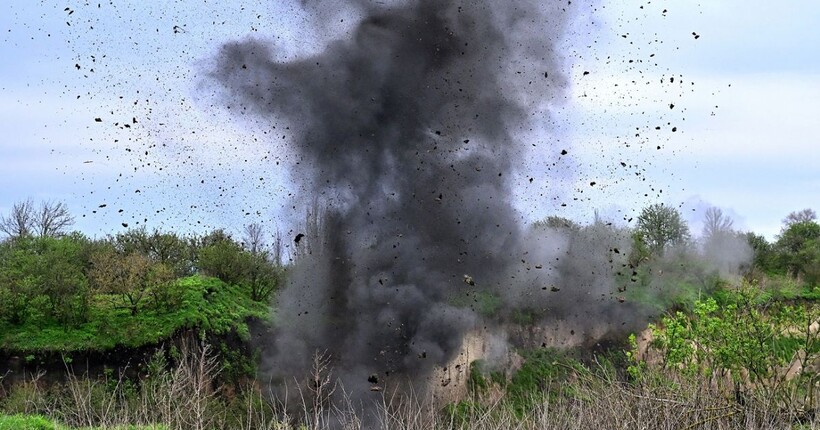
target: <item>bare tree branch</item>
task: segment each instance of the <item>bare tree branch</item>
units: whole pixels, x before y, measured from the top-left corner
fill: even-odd
[[[312,254],[321,252],[322,250],[325,238],[325,225],[327,214],[326,210],[321,206],[318,200],[314,200],[306,212],[305,221],[302,227],[304,232],[295,240],[294,257],[297,259]]]
[[[729,217],[723,214],[722,210],[716,207],[711,207],[705,211],[705,215],[703,231],[703,237],[708,240],[708,239],[731,233],[733,229],[733,220]]]
[[[35,218],[36,216],[33,203],[30,199],[14,204],[8,216],[4,215],[0,216],[0,231],[4,233],[11,238],[17,238],[27,236],[32,234],[35,226]]]
[[[817,219],[817,216],[815,211],[809,208],[807,208],[800,211],[792,212],[782,221],[786,227],[792,226],[791,225],[803,222],[813,221]]]
[[[283,236],[280,230],[277,228],[273,239],[272,250],[272,261],[276,266],[281,267],[283,262],[284,256],[284,245]]]
[[[38,236],[45,237],[55,237],[65,234],[65,230],[74,223],[74,219],[70,214],[65,204],[60,202],[43,201],[35,214],[33,224],[35,232]]]
[[[257,255],[261,252],[265,245],[264,240],[264,229],[259,223],[252,223],[244,226],[244,236],[243,241],[246,249],[253,254]]]

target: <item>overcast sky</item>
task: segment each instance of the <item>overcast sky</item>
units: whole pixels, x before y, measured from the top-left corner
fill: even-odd
[[[299,192],[287,175],[300,161],[289,153],[286,135],[276,135],[256,120],[234,116],[215,104],[217,90],[210,87],[204,73],[221,43],[253,36],[276,45],[283,61],[317,52],[331,39],[345,37],[357,19],[349,13],[329,14],[328,22],[317,26],[294,1],[213,2],[182,0],[171,2],[115,1],[98,3],[9,0],[0,6],[0,181],[0,212],[6,213],[13,203],[22,199],[66,201],[77,218],[76,228],[94,236],[123,230],[123,224],[187,231],[223,227],[238,232],[244,222],[289,227],[291,218],[302,212]],[[774,237],[787,213],[809,207],[820,211],[820,153],[818,146],[820,107],[820,2],[809,0],[774,2],[759,0],[717,0],[707,2],[603,1],[592,7],[574,2],[578,19],[562,44],[572,85],[566,104],[554,113],[560,123],[552,128],[515,177],[516,201],[525,221],[555,214],[588,222],[596,211],[605,218],[628,224],[644,206],[658,202],[679,206],[697,231],[699,217],[708,206],[718,206],[735,218],[735,227]],[[559,147],[569,153],[554,170],[547,170]]]

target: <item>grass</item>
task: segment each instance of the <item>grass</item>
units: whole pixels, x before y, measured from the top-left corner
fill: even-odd
[[[145,426],[125,425],[102,427],[71,427],[63,425],[56,421],[45,417],[41,415],[33,415],[18,414],[14,415],[0,415],[0,430],[166,430],[167,426]]]
[[[69,428],[49,419],[39,415],[29,415],[18,414],[14,415],[0,415],[0,430],[69,430]]]
[[[63,425],[56,421],[45,417],[41,415],[34,415],[17,414],[13,415],[0,415],[0,430],[166,430],[167,426],[147,426],[125,425],[98,427],[71,427]]]
[[[525,361],[520,368],[512,376],[506,388],[507,398],[516,412],[521,413],[532,408],[535,403],[543,400],[543,396],[553,396],[563,394],[559,387],[568,381],[573,370],[578,366],[577,362],[556,350],[551,348],[526,351],[522,354]],[[560,391],[554,391],[557,387]]]
[[[453,306],[471,309],[480,315],[486,318],[496,317],[503,304],[501,297],[491,291],[483,290],[478,290],[469,295],[456,297],[449,301]]]
[[[179,306],[169,311],[159,311],[146,307],[133,316],[129,310],[116,305],[116,296],[98,295],[92,303],[88,322],[69,328],[44,318],[34,319],[23,325],[0,327],[0,348],[25,355],[54,352],[69,353],[73,352],[104,351],[119,347],[135,348],[160,342],[182,329],[198,329],[213,334],[218,334],[235,331],[245,340],[250,336],[246,321],[250,318],[270,319],[270,312],[267,304],[253,301],[241,286],[227,284],[215,278],[193,276],[178,280],[177,287],[182,290],[182,299]]]

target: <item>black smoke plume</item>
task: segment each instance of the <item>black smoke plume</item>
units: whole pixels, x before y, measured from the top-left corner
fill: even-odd
[[[223,45],[212,76],[226,89],[231,110],[251,111],[280,130],[289,126],[300,163],[293,172],[307,199],[319,198],[330,205],[322,226],[322,246],[300,262],[278,297],[274,353],[264,361],[273,378],[287,379],[307,372],[316,350],[330,354],[335,371],[354,400],[363,399],[374,381],[409,379],[422,388],[436,367],[445,364],[459,348],[465,332],[481,324],[470,307],[453,305],[481,289],[502,294],[523,252],[521,219],[512,206],[510,180],[528,144],[518,138],[535,122],[546,122],[550,107],[565,97],[567,67],[556,46],[563,41],[569,16],[566,2],[520,1],[516,2],[419,0],[408,4],[371,7],[362,2],[356,4],[363,16],[348,38],[332,42],[320,54],[292,61],[278,61],[275,47],[254,38]]]

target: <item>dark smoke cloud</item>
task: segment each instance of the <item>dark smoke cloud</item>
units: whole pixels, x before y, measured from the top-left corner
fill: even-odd
[[[273,377],[285,379],[307,372],[313,352],[325,351],[333,358],[335,371],[356,401],[368,391],[368,376],[375,373],[382,380],[408,378],[421,388],[435,367],[445,364],[459,348],[464,333],[479,324],[473,311],[450,304],[479,288],[499,292],[508,285],[510,269],[523,252],[522,231],[511,203],[510,179],[527,144],[514,139],[532,121],[545,121],[550,106],[565,98],[567,66],[555,46],[561,42],[570,16],[565,3],[423,0],[409,4],[373,6],[357,1],[353,14],[362,17],[348,38],[330,43],[321,54],[288,62],[278,61],[274,47],[260,40],[250,39],[223,45],[212,75],[227,91],[227,101],[232,111],[251,111],[278,129],[293,131],[300,163],[293,173],[308,198],[320,198],[330,205],[324,223],[321,249],[302,259],[278,298],[276,343],[266,364]],[[316,15],[323,19],[340,14],[329,12]]]

